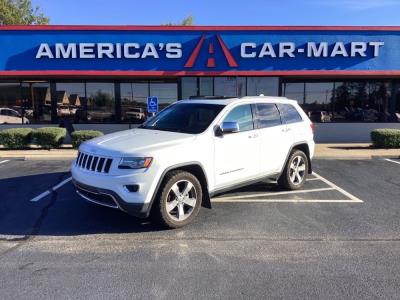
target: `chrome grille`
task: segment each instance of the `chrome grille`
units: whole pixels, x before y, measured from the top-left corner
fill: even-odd
[[[112,163],[112,159],[110,158],[93,155],[81,152],[78,152],[78,155],[75,164],[82,169],[85,169],[91,171],[103,173],[109,173],[110,168]]]

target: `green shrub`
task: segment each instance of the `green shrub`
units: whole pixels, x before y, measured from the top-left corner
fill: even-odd
[[[62,143],[66,135],[66,129],[64,128],[52,127],[42,127],[44,128],[39,128],[33,131],[32,136],[37,145],[47,149],[59,147]]]
[[[379,148],[400,148],[400,129],[376,129],[371,132],[371,139],[374,147]]]
[[[74,131],[71,135],[72,142],[72,146],[75,148],[77,148],[81,145],[80,144],[86,141],[103,135],[104,134],[100,131],[92,130],[81,130],[77,131]]]
[[[11,128],[0,131],[0,144],[7,148],[12,149],[21,149],[26,148],[31,141],[33,129],[31,128]]]

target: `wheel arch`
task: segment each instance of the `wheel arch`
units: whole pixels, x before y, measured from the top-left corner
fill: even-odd
[[[204,168],[200,162],[188,162],[171,166],[165,169],[159,179],[157,185],[150,202],[149,213],[153,207],[154,201],[160,192],[160,188],[165,179],[166,175],[170,172],[180,170],[188,172],[194,175],[199,181],[201,185],[203,192],[202,206],[207,208],[211,208],[211,204],[209,192],[208,187],[208,180]]]
[[[311,174],[312,172],[312,162],[310,156],[310,152],[308,143],[305,141],[301,141],[303,142],[299,142],[291,146],[290,150],[288,152],[287,156],[285,160],[285,163],[283,167],[282,172],[285,167],[289,158],[289,157],[293,150],[300,150],[304,152],[306,154],[308,162],[309,167],[308,174]]]

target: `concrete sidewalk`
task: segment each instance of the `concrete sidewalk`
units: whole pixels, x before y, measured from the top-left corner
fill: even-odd
[[[400,157],[400,149],[373,149],[370,144],[316,144],[315,158],[322,159],[370,159],[374,157],[388,157],[395,158]],[[69,144],[60,149],[44,150],[39,149],[19,150],[6,150],[0,149],[0,160],[12,159],[31,160],[71,160],[76,157],[78,151],[73,149]]]

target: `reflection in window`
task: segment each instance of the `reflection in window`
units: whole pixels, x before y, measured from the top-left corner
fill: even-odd
[[[305,90],[305,83],[301,82],[302,83],[294,82],[288,82],[284,83],[284,90],[283,92],[284,96],[290,99],[297,100],[298,104],[303,104],[305,99],[304,88]]]
[[[394,91],[395,92],[394,94],[393,101],[395,101],[394,106],[393,104],[394,110],[389,121],[394,122],[400,122],[400,81],[397,81],[396,84]]]
[[[214,79],[215,89],[214,94],[218,96],[235,97],[237,96],[237,91],[238,93],[237,86],[237,78],[235,77],[215,77]]]
[[[256,110],[256,121],[258,128],[266,128],[281,125],[281,120],[279,112],[275,104],[259,103],[255,104]]]
[[[51,103],[50,84],[47,82],[26,82],[22,82],[21,87],[21,96],[22,94],[21,105],[22,115],[29,120],[29,123],[51,123]]]
[[[123,122],[136,123],[142,123],[146,118],[147,105],[148,89],[148,82],[136,82],[134,83],[121,83],[121,111],[122,115],[121,117]]]
[[[76,82],[74,83],[56,83],[56,90],[57,112],[57,117],[60,119],[68,119],[72,122],[76,123],[87,122],[86,116],[85,111],[86,113],[87,100],[85,96],[85,84],[81,82]]]
[[[359,80],[357,81],[329,82],[288,82],[284,83],[283,88],[284,95],[289,98],[296,99],[303,99],[300,103],[303,108],[308,114],[312,121],[318,122],[392,122],[398,119],[395,111],[395,105],[390,102],[395,101],[391,94],[391,81],[375,80]]]
[[[295,108],[295,107],[289,104],[277,104],[281,116],[284,123],[289,124],[299,122],[303,121],[302,120],[302,118],[298,112]]]
[[[239,130],[241,131],[245,131],[252,130],[253,128],[253,122],[251,106],[247,104],[243,105],[233,108],[226,117],[225,116],[224,122],[237,122],[239,126]]]
[[[87,103],[87,112],[86,117],[87,121],[96,123],[111,122],[115,120],[115,108],[114,87],[114,83],[90,82],[86,83]]]
[[[182,99],[188,99],[193,96],[197,96],[197,78],[195,77],[183,77],[181,80],[181,87]]]
[[[24,124],[29,123],[28,119],[23,117],[23,103],[21,95],[21,86],[19,82],[11,82],[9,83],[0,83],[0,124]]]
[[[177,83],[175,82],[168,83],[163,82],[159,83],[155,82],[150,82],[150,95],[148,96],[153,96],[158,97],[159,110],[163,109],[178,99],[177,90]]]
[[[199,82],[200,80],[199,92],[200,90],[200,96],[210,96],[214,95],[214,78],[212,77],[200,77]]]
[[[335,83],[335,98],[333,103],[334,117],[333,117],[335,121],[355,122],[387,122],[393,120],[395,116],[394,112],[390,112],[389,107],[389,102],[391,97],[390,92],[389,83],[376,81],[372,82],[364,81],[352,81],[350,82]]]
[[[252,96],[257,96],[261,94],[263,94],[266,96],[278,96],[279,86],[279,78],[277,77],[247,77],[247,95]]]
[[[308,115],[313,122],[330,122],[332,117],[331,102],[334,96],[334,82],[307,82],[305,88],[305,103],[301,106]]]

